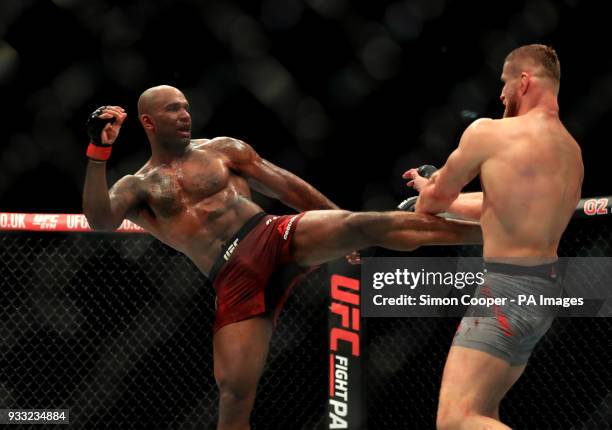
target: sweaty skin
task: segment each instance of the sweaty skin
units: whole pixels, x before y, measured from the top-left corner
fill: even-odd
[[[93,229],[115,230],[126,217],[143,227],[157,238],[188,256],[202,272],[208,275],[224,244],[251,218],[263,210],[251,200],[250,187],[302,213],[289,245],[292,261],[303,266],[311,266],[340,258],[356,249],[378,246],[399,250],[409,250],[428,244],[481,243],[481,231],[477,225],[447,221],[431,215],[402,212],[373,212],[355,213],[342,210],[305,181],[263,159],[247,143],[228,137],[211,139],[191,140],[191,119],[188,102],[180,91],[173,87],[161,86],[144,91],[138,103],[140,119],[151,145],[152,156],[139,171],[120,180],[108,191],[105,162],[88,162],[83,200],[84,213]],[[214,375],[219,391],[219,409],[218,430],[248,429],[250,412],[253,408],[258,381],[264,369],[273,328],[272,314],[266,309],[265,313],[239,318],[221,327],[213,336]],[[102,143],[113,144],[127,115],[121,107],[107,106],[100,118],[105,119],[115,118],[115,122],[105,126],[101,137]]]
[[[515,50],[506,57],[501,77],[504,84],[500,98],[505,108],[504,117],[498,120],[480,119],[471,124],[463,134],[458,147],[449,157],[445,165],[425,184],[411,169],[405,174],[414,181],[409,185],[422,188],[415,208],[418,213],[438,213],[446,210],[480,220],[483,233],[483,257],[488,262],[505,263],[524,274],[537,269],[518,266],[536,266],[556,261],[560,239],[572,216],[579,200],[583,176],[583,166],[580,148],[559,119],[558,95],[560,74],[559,62],[554,50],[543,45],[526,45]],[[505,311],[500,308],[496,316],[481,317],[465,316],[457,331],[446,361],[441,385],[436,424],[438,430],[474,429],[509,430],[500,420],[499,407],[501,400],[522,374],[535,344],[547,331],[554,318],[541,318],[516,305],[510,304]],[[491,264],[491,275],[485,277],[487,296],[495,288],[499,291],[509,291],[529,282],[530,276],[516,276],[514,283],[495,276],[495,265]],[[460,196],[461,189],[479,174],[483,192]],[[548,286],[550,291],[555,291],[556,279],[552,271]]]
[[[222,137],[210,140],[193,140],[183,155],[166,164],[156,165],[150,161],[134,175],[127,177],[110,190],[113,199],[126,194],[137,195],[140,204],[126,214],[128,218],[141,226],[161,241],[186,254],[204,274],[208,274],[224,243],[235,234],[245,222],[262,209],[252,201],[250,187],[264,189],[256,180],[249,181],[236,173],[249,163],[267,163],[268,176],[275,181],[282,181],[288,174],[256,156],[255,152],[245,144],[234,139]],[[292,181],[301,181],[293,176]],[[329,207],[335,207],[330,201]]]
[[[483,255],[486,260],[514,260],[519,257],[533,258],[543,262],[556,260],[560,238],[571,218],[580,198],[583,170],[579,146],[565,128],[557,116],[546,112],[533,111],[525,115],[497,120],[480,138],[484,142],[495,142],[490,154],[480,167],[482,188],[484,192],[481,220],[484,241]]]
[[[191,140],[191,119],[188,102],[182,92],[170,86],[159,86],[146,90],[139,100],[138,107],[141,121],[151,143],[152,156],[137,173],[123,177],[107,192],[105,163],[88,162],[84,192],[84,211],[93,228],[114,230],[125,217],[138,224],[164,243],[186,254],[204,274],[208,274],[224,243],[250,218],[263,210],[251,200],[251,188],[278,199],[297,210],[314,209],[336,209],[336,205],[311,186],[296,176],[260,158],[250,146],[239,140],[227,137]],[[102,118],[116,117],[116,122],[105,127],[102,140],[113,143],[126,116],[123,108],[109,106]]]
[[[583,176],[583,165],[579,146],[560,121],[557,106],[547,107],[538,106],[516,116],[507,116],[498,120],[486,119],[477,120],[466,129],[457,148],[449,157],[445,166],[436,173],[421,192],[416,208],[417,212],[435,213],[446,210],[454,203],[463,187],[479,173],[483,191],[480,221],[483,232],[483,257],[489,261],[511,261],[515,263],[521,258],[525,258],[535,264],[556,260],[560,238],[573,214],[579,200]],[[506,115],[513,114],[514,95],[505,84],[501,98],[506,107]],[[506,65],[501,79],[506,83]]]

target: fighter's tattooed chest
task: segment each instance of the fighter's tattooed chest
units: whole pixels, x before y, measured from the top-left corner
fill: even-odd
[[[153,212],[159,216],[170,217],[179,213],[182,209],[184,205],[182,197],[182,192],[178,183],[175,178],[167,175],[158,175],[151,177],[147,189],[148,193],[148,202]]]

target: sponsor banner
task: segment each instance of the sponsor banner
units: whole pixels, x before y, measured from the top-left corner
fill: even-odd
[[[365,427],[365,416],[362,393],[363,389],[362,363],[363,358],[362,341],[363,326],[361,318],[361,312],[359,266],[351,266],[345,261],[338,261],[329,265],[330,298],[331,302],[329,318],[329,354],[328,429],[345,429],[358,430]]]
[[[65,232],[90,232],[95,231],[90,228],[85,216],[82,214],[44,214],[22,213],[12,213],[0,212],[0,231],[42,231]],[[114,232],[129,233],[142,233],[146,231],[129,220],[124,220],[119,228]]]
[[[525,260],[507,261],[503,263],[483,262],[482,258],[430,257],[409,258],[365,258],[362,264],[361,279],[362,317],[458,317],[466,315],[479,317],[520,314],[541,317],[555,316],[598,317],[612,317],[612,290],[608,287],[612,282],[612,257],[587,257],[561,258],[556,262],[548,264],[537,264]]]

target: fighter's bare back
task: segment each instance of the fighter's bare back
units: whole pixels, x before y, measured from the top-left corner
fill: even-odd
[[[484,243],[483,254],[485,258],[499,260],[500,255],[511,259],[523,257],[555,260],[559,240],[573,213],[580,194],[583,172],[579,146],[562,124],[557,115],[539,111],[533,111],[524,115],[496,120],[488,120],[480,137],[491,152],[481,165],[480,176],[484,196],[481,220]]]

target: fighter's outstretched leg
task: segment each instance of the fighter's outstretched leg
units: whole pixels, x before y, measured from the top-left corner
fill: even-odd
[[[444,245],[482,242],[482,233],[478,224],[443,219],[435,216],[417,213],[396,211],[392,212],[353,212],[338,210],[329,210],[325,211],[311,211],[304,214],[297,226],[292,243],[294,257],[297,263],[308,266],[327,262],[341,257],[355,250],[376,246],[401,251],[409,251],[424,245]]]

